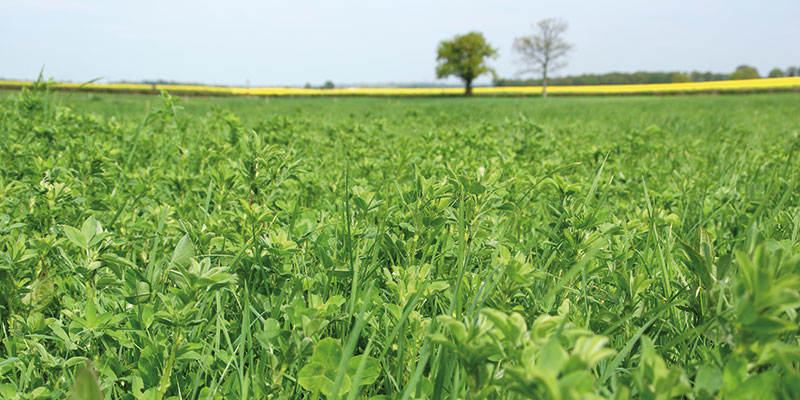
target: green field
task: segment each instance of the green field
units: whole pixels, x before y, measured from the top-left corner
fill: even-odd
[[[96,398],[98,383],[105,399],[299,399],[368,398],[383,399],[800,398],[800,93],[729,96],[423,99],[369,98],[200,98],[49,92],[42,88],[0,95],[0,399]]]

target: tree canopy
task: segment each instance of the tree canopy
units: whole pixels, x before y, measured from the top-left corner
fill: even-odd
[[[482,33],[474,31],[463,35],[457,35],[453,39],[440,42],[437,52],[437,60],[436,73],[438,78],[444,78],[448,76],[456,76],[465,82],[465,95],[472,95],[472,83],[478,76],[494,71],[487,65],[487,59],[497,56],[497,50],[488,44]]]
[[[784,77],[785,75],[784,71],[779,68],[773,68],[769,73],[768,77],[771,78],[775,78]]]
[[[731,74],[730,79],[734,80],[751,79],[756,79],[761,78],[755,67],[747,65],[741,65],[736,68],[736,70]]]

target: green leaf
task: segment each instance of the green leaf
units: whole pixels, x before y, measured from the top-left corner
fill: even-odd
[[[771,335],[779,334],[785,332],[790,332],[795,330],[798,328],[794,323],[774,317],[759,317],[752,322],[742,326],[743,330],[758,334]]]
[[[98,223],[93,216],[91,216],[85,220],[82,226],[81,231],[82,235],[84,239],[85,243],[89,244],[96,234],[98,230]]]
[[[357,383],[360,385],[369,385],[375,382],[381,373],[380,365],[377,360],[364,354],[363,354],[350,358],[347,372],[350,377],[355,376],[359,364],[363,358],[366,358],[366,363],[359,382]]]
[[[312,392],[319,392],[329,397],[333,395],[333,389],[336,376],[336,370],[328,367],[328,366],[318,362],[313,362],[303,367],[298,373],[298,383],[306,390]],[[336,395],[342,395],[350,390],[351,380],[349,376],[345,375],[339,387],[339,393]]]
[[[0,384],[0,398],[9,400],[15,397],[18,391],[16,387],[12,384]]]
[[[753,376],[748,379],[733,392],[729,393],[726,399],[744,400],[751,399],[768,400],[777,398],[776,393],[777,385],[780,377],[773,371],[768,371],[761,374]]]
[[[485,187],[478,182],[474,181],[469,184],[467,188],[468,192],[475,195],[479,195],[485,192]]]
[[[333,377],[325,376],[328,370],[326,366],[320,363],[309,363],[302,368],[298,373],[297,380],[301,387],[310,392],[318,392],[322,391],[322,388],[327,386],[332,388],[333,382]]]
[[[191,241],[188,234],[185,234],[179,241],[174,250],[173,255],[170,262],[185,267],[189,265],[191,259],[194,255],[195,249],[194,245]]]
[[[699,278],[704,288],[708,289],[712,287],[713,281],[711,270],[711,261],[705,258],[703,254],[687,243],[680,241],[689,259],[689,263],[687,265]]]
[[[537,367],[551,372],[556,376],[567,360],[568,356],[565,350],[561,346],[557,339],[553,337],[545,346],[542,350],[536,362]]]
[[[334,385],[340,361],[342,357],[342,347],[335,338],[325,338],[318,343],[313,353],[309,364],[305,365],[298,373],[298,383],[305,389],[311,392],[319,391],[327,396],[333,395]],[[360,386],[369,385],[375,382],[380,374],[380,365],[376,360],[365,355],[360,355],[350,358],[337,395],[341,395],[349,391],[352,384],[352,378],[355,374],[361,361],[364,360],[365,366],[359,384]]]
[[[319,363],[329,368],[335,369],[338,365],[342,356],[342,347],[334,338],[325,338],[318,343],[314,351],[311,359],[312,363]]]
[[[268,339],[272,339],[280,334],[280,327],[278,321],[273,318],[268,318],[264,323],[264,331]]]
[[[77,365],[81,363],[85,363],[89,360],[85,357],[76,356],[71,358],[67,360],[63,363],[63,366],[67,367],[71,367]]]
[[[0,367],[2,367],[8,364],[12,364],[17,362],[21,362],[21,359],[17,357],[13,357],[0,361]]]
[[[442,315],[437,317],[440,323],[449,331],[456,343],[463,342],[466,338],[467,333],[466,328],[462,323],[455,319],[449,316]]]
[[[725,366],[723,374],[723,384],[726,392],[731,393],[737,389],[740,384],[744,381],[747,375],[747,360],[742,356],[737,356],[728,360]]]
[[[567,393],[571,392],[576,394],[575,398],[587,397],[593,392],[594,380],[593,375],[587,371],[576,371],[563,376],[559,380],[560,391],[563,393]]]
[[[298,383],[305,389],[311,392],[320,392],[327,396],[333,395],[333,390],[338,366],[342,356],[342,347],[335,338],[325,338],[320,341],[315,348],[311,358],[311,362],[303,367],[298,373]],[[345,374],[342,380],[337,395],[342,395],[350,390],[351,382],[351,378]]]
[[[722,372],[717,367],[710,365],[704,365],[699,369],[695,378],[695,389],[699,394],[703,391],[707,391],[707,394],[713,394],[721,388],[723,383],[723,379]]]
[[[64,225],[62,227],[66,235],[70,242],[83,249],[88,249],[88,243],[85,239],[83,233],[79,230],[75,228],[70,226]]]
[[[77,373],[69,398],[71,400],[103,400],[103,394],[100,388],[96,373],[89,362],[88,360],[84,367]]]

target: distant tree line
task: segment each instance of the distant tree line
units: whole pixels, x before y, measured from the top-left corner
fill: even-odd
[[[320,86],[314,86],[310,83],[306,83],[304,87],[306,89],[334,89],[335,85],[332,81],[328,80],[322,85]]]
[[[786,70],[781,70],[780,68],[776,68],[772,69],[768,75],[769,78],[788,77],[795,77],[800,76],[800,66],[796,67],[792,66],[787,68]]]
[[[649,84],[662,83],[696,82],[715,81],[739,79],[757,79],[761,77],[755,68],[747,65],[740,65],[733,73],[722,73],[694,71],[688,73],[679,71],[667,72],[652,72],[642,71],[630,73],[616,72],[601,74],[586,74],[571,76],[548,78],[548,84],[558,86],[585,85]],[[542,79],[519,79],[495,77],[493,81],[494,86],[541,86],[543,83]],[[785,69],[773,68],[766,77],[772,78],[800,76],[800,67],[789,67]]]

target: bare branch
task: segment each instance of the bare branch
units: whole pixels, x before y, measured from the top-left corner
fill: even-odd
[[[562,38],[569,25],[564,20],[549,18],[540,21],[534,25],[535,34],[519,37],[514,40],[513,48],[520,55],[519,62],[523,66],[519,72],[521,74],[533,73],[542,75],[544,89],[542,94],[546,95],[546,89],[548,72],[555,71],[567,65],[566,57],[573,46]]]

